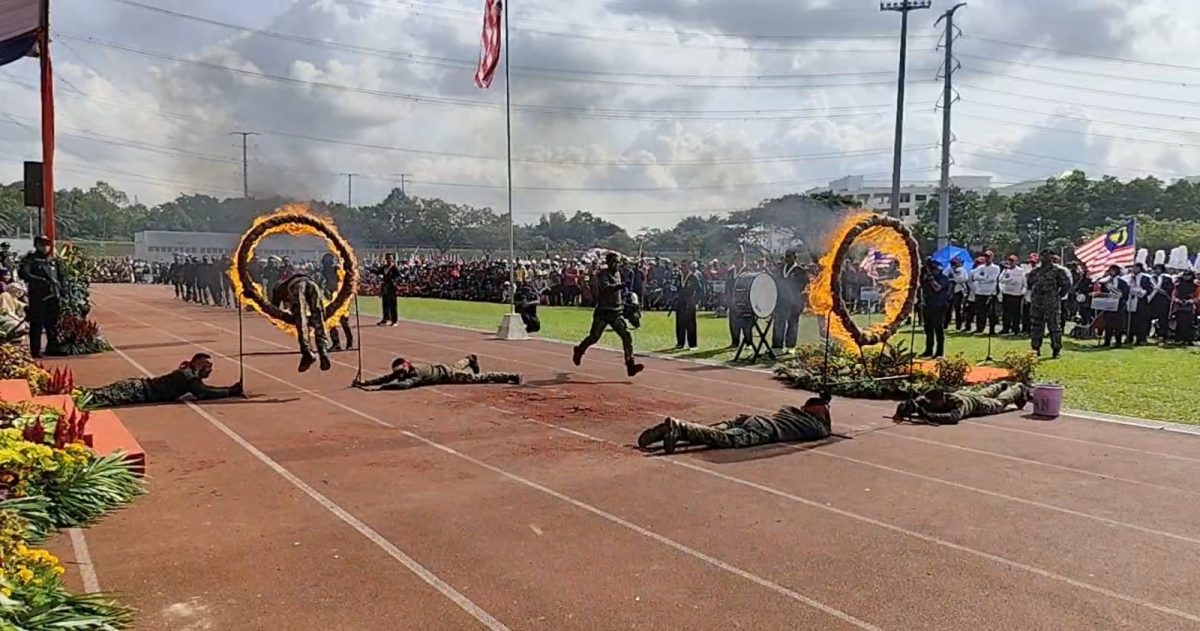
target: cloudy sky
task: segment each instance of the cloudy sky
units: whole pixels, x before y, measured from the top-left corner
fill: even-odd
[[[249,139],[250,193],[345,200],[347,172],[353,172],[355,204],[376,202],[406,174],[409,193],[505,209],[505,81],[501,70],[490,91],[474,88],[483,0],[53,0],[61,186],[106,180],[146,203],[159,203],[182,191],[235,197],[241,190],[239,129],[258,133]],[[763,198],[805,190],[844,175],[862,174],[882,181],[890,176],[899,20],[873,0],[607,0],[579,3],[550,0],[514,0],[511,17],[512,140],[515,213],[521,223],[553,210],[588,210],[634,229],[671,225],[684,216],[748,207]],[[1182,0],[1003,0],[980,0],[959,11],[956,82],[962,101],[954,107],[954,174],[992,175],[997,184],[1039,179],[1074,167],[1129,178],[1153,173],[1166,180],[1200,173],[1200,61],[1200,15],[1200,5]],[[938,17],[952,2],[935,0],[933,9],[911,13],[905,180],[934,181],[939,158],[941,86]],[[19,180],[21,159],[37,159],[37,62],[25,59],[0,70],[0,181]]]

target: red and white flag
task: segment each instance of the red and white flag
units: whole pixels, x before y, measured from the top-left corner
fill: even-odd
[[[499,62],[501,51],[501,13],[503,9],[501,0],[485,0],[485,9],[481,39],[481,55],[478,69],[475,75],[475,86],[485,89],[490,87],[492,79]]]

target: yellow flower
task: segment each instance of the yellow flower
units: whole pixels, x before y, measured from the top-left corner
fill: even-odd
[[[34,578],[34,573],[26,567],[21,566],[18,571],[17,575],[19,579],[26,583],[31,582]]]
[[[7,597],[12,595],[12,591],[10,588],[6,587],[0,587],[0,593]]]

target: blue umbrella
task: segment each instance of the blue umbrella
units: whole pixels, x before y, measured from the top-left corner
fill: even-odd
[[[948,245],[932,254],[931,258],[940,263],[943,267],[949,269],[952,258],[957,258],[962,262],[964,271],[970,272],[973,269],[974,261],[970,253],[959,246]]]

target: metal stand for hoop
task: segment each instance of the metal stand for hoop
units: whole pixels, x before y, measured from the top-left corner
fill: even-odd
[[[363,341],[361,329],[361,321],[359,305],[359,296],[357,292],[354,295],[354,305],[356,325],[356,331],[357,343],[356,347],[357,355],[357,370],[355,378],[355,382],[361,381],[363,375],[362,352]]]
[[[237,308],[238,314],[238,326],[239,344],[238,348],[239,370],[239,383],[244,387],[244,346],[243,323],[243,316],[244,306],[239,299]]]
[[[752,327],[743,327],[743,333],[748,333],[752,335],[743,335],[733,361],[741,361],[741,355],[747,344],[754,352],[748,361],[755,363],[764,352],[773,360],[777,359],[767,339],[767,333],[771,328],[775,318],[773,314],[765,319],[752,315],[745,316],[753,320]],[[753,340],[753,333],[758,333],[758,342]]]

